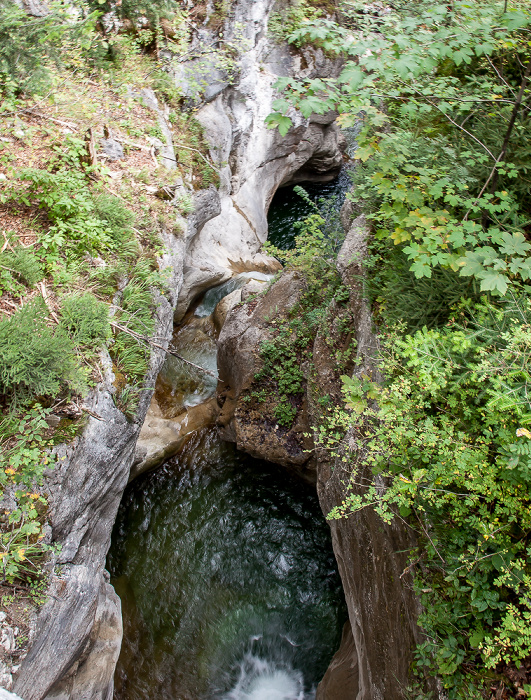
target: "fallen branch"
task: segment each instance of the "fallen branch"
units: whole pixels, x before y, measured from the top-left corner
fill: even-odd
[[[81,411],[86,413],[98,420],[100,421],[104,421],[105,423],[105,419],[92,411],[83,406],[79,407]]]
[[[78,126],[75,124],[68,123],[49,116],[33,110],[29,108],[20,110],[20,112],[31,115],[35,117],[48,120],[60,125],[66,127],[75,131],[78,131]]]
[[[201,151],[195,148],[187,146],[178,142],[174,142],[173,145],[178,147],[195,152],[200,156],[209,167],[219,174],[220,174],[219,170],[203,155]]]
[[[151,339],[116,323],[111,322],[110,325],[120,331],[124,332],[134,338],[135,340],[143,342],[152,347],[161,350],[167,354],[174,356],[183,362],[211,376],[215,379],[218,379],[217,375],[209,370],[186,359],[174,351],[169,350],[158,344],[153,342]]]

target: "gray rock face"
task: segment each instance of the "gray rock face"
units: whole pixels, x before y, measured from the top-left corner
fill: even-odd
[[[400,520],[387,525],[369,508],[331,523],[332,541],[342,581],[349,614],[349,624],[343,636],[341,646],[317,691],[316,700],[398,700],[407,686],[413,648],[420,638],[416,620],[419,610],[406,569],[407,558],[404,552],[414,541]],[[295,303],[303,283],[292,274],[284,274],[254,308],[246,306],[236,307],[230,312],[220,335],[219,365],[221,378],[225,381],[224,403],[220,418],[224,437],[237,443],[238,447],[256,456],[290,466],[297,464],[297,456],[290,454],[291,434],[274,429],[274,419],[264,408],[256,419],[248,410],[242,396],[260,365],[257,349],[271,334],[269,322],[277,309],[286,309]],[[367,247],[368,227],[363,217],[359,217],[351,225],[338,258],[337,266],[343,281],[350,291],[349,307],[343,311],[336,305],[330,308],[331,322],[325,337],[318,334],[314,341],[312,382],[308,382],[305,405],[300,417],[302,431],[308,433],[320,422],[321,407],[317,398],[328,395],[336,405],[341,405],[343,398],[337,376],[336,360],[329,347],[334,333],[334,318],[341,320],[340,313],[349,313],[342,321],[354,319],[354,333],[357,344],[356,373],[378,376],[372,364],[377,341],[372,332],[369,308],[362,295],[362,263]],[[311,442],[305,449],[314,449],[318,495],[324,515],[344,501],[353,468],[357,475],[355,483],[368,483],[374,478],[364,459],[364,453],[355,431],[350,430],[339,450],[350,455],[348,466]]]
[[[414,646],[421,638],[416,622],[419,606],[406,571],[407,557],[405,552],[414,542],[409,530],[399,520],[387,525],[369,507],[347,518],[331,521],[332,542],[345,593],[353,640],[350,655],[352,666],[357,665],[359,680],[358,700],[384,700],[404,697]],[[357,344],[356,375],[367,374],[377,381],[379,376],[372,363],[378,342],[371,329],[370,310],[362,295],[363,260],[366,254],[369,229],[364,217],[358,217],[351,225],[338,257],[337,266],[343,281],[350,291],[350,307],[355,319],[355,333]],[[355,484],[370,483],[374,478],[370,468],[365,462],[362,444],[352,428],[343,441],[341,450],[349,455],[349,465],[346,470],[340,457],[333,459],[323,450],[318,450],[318,495],[324,515],[343,501],[347,494],[346,485],[354,468],[353,491],[361,494],[364,488]],[[325,338],[317,336],[313,352],[316,380],[322,393],[337,394],[338,387],[334,375],[334,367]],[[324,678],[319,699],[340,700],[343,696],[332,691],[333,661],[330,674]],[[320,410],[316,403],[310,402],[311,424],[316,424]],[[347,658],[349,642],[344,637],[340,653]]]
[[[200,108],[196,116],[203,126],[210,146],[210,156],[220,172],[220,213],[205,225],[200,236],[191,228],[189,235],[190,242],[185,263],[185,279],[178,306],[177,319],[181,318],[192,299],[214,282],[226,281],[234,272],[255,269],[265,272],[278,270],[278,263],[258,252],[267,235],[267,210],[277,188],[286,184],[311,180],[324,181],[332,179],[342,166],[342,151],[345,145],[333,113],[305,119],[293,110],[293,125],[285,138],[265,126],[265,119],[272,110],[272,102],[278,96],[273,86],[279,75],[295,75],[303,77],[328,76],[339,70],[339,63],[327,59],[321,50],[305,49],[305,57],[292,55],[287,49],[271,44],[266,31],[268,17],[273,8],[274,0],[240,0],[231,6],[231,19],[224,29],[224,40],[229,41],[243,32],[247,47],[237,64],[238,81],[210,96],[209,101]],[[207,46],[212,40],[212,36],[203,32],[202,40]]]
[[[49,14],[50,10],[48,4],[45,0],[16,0],[16,4],[21,8],[25,10],[30,16],[37,17],[43,17]]]
[[[113,138],[100,139],[100,144],[104,153],[110,162],[124,158],[124,153],[122,145],[120,142]]]
[[[136,421],[130,423],[115,406],[112,397],[112,372],[105,382],[98,386],[85,401],[87,408],[101,418],[90,417],[85,430],[72,444],[60,446],[58,465],[46,480],[52,508],[51,519],[53,541],[62,545],[56,559],[62,573],[53,580],[50,597],[38,616],[36,638],[21,666],[13,689],[26,700],[40,700],[46,697],[76,700],[82,698],[106,699],[112,697],[114,669],[121,643],[121,625],[119,601],[111,586],[106,582],[104,568],[111,532],[122,493],[127,483],[135,442],[149,403],[151,391],[146,389],[141,399]],[[161,297],[158,310],[158,336],[169,339],[172,326],[172,304]],[[152,355],[150,374],[152,383],[165,356],[162,350]],[[97,629],[103,630],[101,639]]]
[[[180,451],[193,432],[200,430],[213,424],[219,412],[219,408],[215,398],[189,408],[180,415],[173,419],[164,418],[157,404],[155,397],[153,398],[137,442],[133,464],[130,471],[129,482],[141,474],[154,468]]]

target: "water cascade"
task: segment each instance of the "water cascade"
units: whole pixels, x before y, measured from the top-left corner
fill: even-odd
[[[137,478],[126,490],[115,526],[108,565],[113,585],[122,599],[124,640],[115,678],[117,700],[310,700],[339,644],[346,611],[329,534],[314,489],[275,465],[251,458],[219,439],[215,427],[196,432],[180,451],[157,470]],[[171,348],[187,360],[216,374],[216,304],[251,278],[268,281],[261,273],[244,273],[207,291],[192,307],[174,334]],[[208,400],[215,393],[216,378],[170,355],[158,377],[155,398],[165,419],[171,419]],[[293,245],[286,233],[293,230],[293,222],[311,213],[307,204],[288,187],[275,196],[269,212],[273,243],[284,248]],[[310,198],[335,197],[339,207],[349,182],[344,174],[331,184],[308,187]]]

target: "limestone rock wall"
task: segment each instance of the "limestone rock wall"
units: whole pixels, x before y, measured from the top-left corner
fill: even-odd
[[[340,170],[345,142],[332,113],[304,119],[300,114],[293,112],[294,125],[283,139],[276,130],[267,129],[265,120],[277,95],[273,87],[279,75],[316,76],[324,77],[339,72],[340,64],[326,58],[321,50],[305,49],[305,58],[273,43],[267,32],[267,20],[274,7],[274,0],[240,0],[232,4],[230,17],[224,28],[224,39],[244,41],[245,50],[237,62],[238,80],[233,84],[218,83],[219,90],[206,90],[208,100],[195,115],[203,126],[210,145],[210,155],[220,172],[220,214],[205,225],[200,236],[191,237],[185,263],[185,279],[176,316],[181,318],[192,299],[209,286],[229,278],[233,273],[247,270],[276,271],[279,266],[275,261],[258,252],[267,235],[267,210],[277,188],[291,182],[332,179]],[[205,28],[197,39],[206,45],[214,39]]]
[[[418,606],[407,571],[407,558],[404,552],[413,541],[412,535],[400,520],[387,525],[369,508],[359,513],[331,523],[332,542],[342,581],[349,614],[349,623],[343,635],[341,646],[317,691],[317,700],[397,700],[405,697],[413,649],[420,636],[416,621]],[[317,400],[327,394],[336,406],[342,403],[340,376],[330,343],[336,328],[351,324],[357,344],[356,372],[369,374],[378,379],[372,360],[377,342],[372,332],[370,314],[361,290],[362,262],[366,252],[368,226],[361,216],[349,228],[337,265],[343,281],[350,291],[350,299],[346,309],[333,302],[326,334],[315,338],[304,404],[292,430],[280,429],[264,403],[259,417],[254,418],[242,396],[260,367],[259,346],[271,333],[268,323],[276,310],[288,311],[298,297],[303,282],[293,274],[286,274],[260,299],[236,308],[230,312],[219,339],[220,374],[225,384],[220,400],[225,401],[220,417],[224,436],[235,441],[240,448],[258,457],[297,468],[298,453],[291,453],[295,430],[308,434],[320,421],[321,406]],[[362,484],[373,479],[354,430],[350,430],[339,449],[350,454],[347,468],[340,458],[334,459],[313,443],[304,446],[307,460],[310,449],[319,498],[324,516],[344,500],[354,463],[355,483]]]

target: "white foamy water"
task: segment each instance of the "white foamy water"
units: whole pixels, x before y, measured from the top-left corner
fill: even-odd
[[[303,678],[300,672],[289,669],[280,668],[275,664],[248,653],[241,664],[239,679],[234,688],[224,696],[222,700],[310,700],[313,696],[304,694]]]

